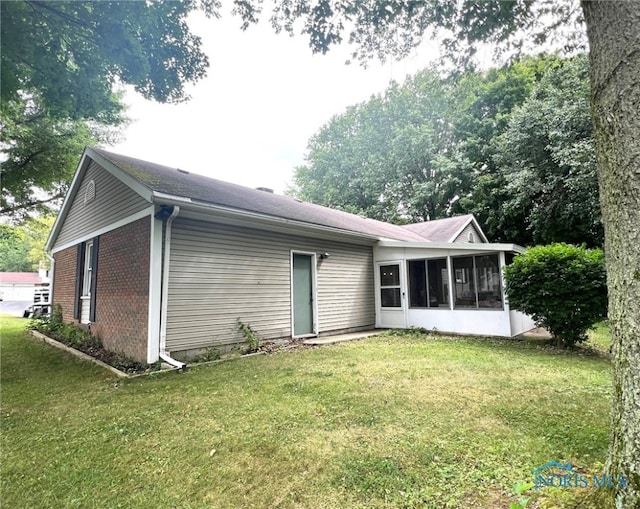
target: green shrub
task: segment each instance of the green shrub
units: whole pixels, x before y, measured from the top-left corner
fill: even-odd
[[[243,323],[239,317],[237,321],[238,325],[238,329],[247,341],[248,345],[245,353],[252,353],[257,351],[260,344],[260,340],[257,334],[249,324]]]
[[[54,304],[50,316],[43,316],[32,319],[28,327],[34,329],[78,350],[88,353],[92,350],[102,348],[101,342],[99,338],[92,334],[90,330],[75,323],[65,323],[62,318],[62,311],[59,304]]]
[[[534,247],[515,257],[513,263],[505,269],[506,290],[509,297],[510,307],[531,315],[538,325],[547,329],[560,345],[569,346],[587,340],[586,332],[602,319],[606,317],[607,307],[606,274],[603,254],[601,249],[589,249],[561,243]]]

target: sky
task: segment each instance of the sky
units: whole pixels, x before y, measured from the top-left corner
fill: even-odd
[[[313,55],[304,36],[291,37],[287,34],[276,34],[266,19],[242,32],[239,18],[225,15],[220,20],[209,19],[198,13],[188,18],[191,31],[202,38],[203,49],[210,59],[209,76],[188,88],[191,100],[179,105],[164,105],[146,100],[132,90],[127,90],[125,98],[131,123],[123,132],[123,141],[106,149],[114,152],[182,169],[250,187],[265,186],[283,194],[292,179],[295,167],[302,164],[309,138],[334,116],[344,112],[348,106],[366,101],[371,95],[383,92],[392,81],[403,82],[406,76],[428,66],[437,55],[434,46],[426,42],[404,61],[384,64],[371,60],[366,69],[356,63],[344,65],[350,54],[348,46],[334,48],[326,55]]]

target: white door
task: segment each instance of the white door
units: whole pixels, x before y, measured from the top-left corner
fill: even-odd
[[[388,261],[386,262],[377,262],[376,267],[376,324],[379,327],[390,328],[406,328],[406,293],[404,285],[404,266],[402,261]]]

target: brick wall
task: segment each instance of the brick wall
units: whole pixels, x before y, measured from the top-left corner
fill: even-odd
[[[121,352],[141,362],[146,362],[147,354],[147,337],[149,270],[150,219],[146,217],[100,236],[96,289],[96,320],[90,326],[91,330],[100,337],[106,349],[116,352]],[[77,246],[73,246],[54,254],[55,263],[53,289],[53,303],[61,305],[64,322],[73,322],[74,302],[75,297]]]
[[[55,261],[53,283],[53,302],[61,306],[64,321],[69,322],[73,321],[75,290],[77,247],[74,246],[58,252],[53,255]]]
[[[96,319],[91,328],[102,340],[104,346],[109,350],[123,353],[141,362],[146,362],[148,335],[148,313],[150,222],[149,216],[134,222],[100,236],[98,258],[96,300]]]

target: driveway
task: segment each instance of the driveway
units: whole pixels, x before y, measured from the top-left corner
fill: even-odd
[[[22,317],[24,312],[26,308],[30,306],[33,303],[30,301],[2,301],[0,304],[0,314],[5,314]]]

